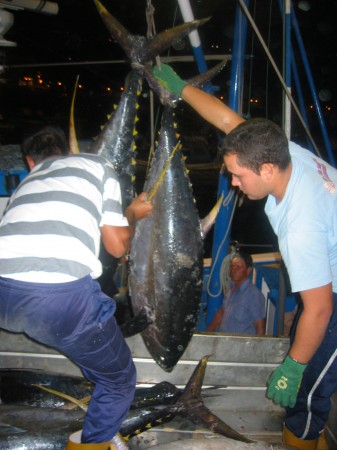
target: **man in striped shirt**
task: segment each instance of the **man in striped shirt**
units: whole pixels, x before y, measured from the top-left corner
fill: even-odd
[[[102,266],[98,257],[101,239],[107,251],[116,258],[120,258],[129,250],[136,222],[152,212],[152,204],[147,200],[146,193],[141,193],[122,213],[120,186],[112,165],[102,157],[90,154],[68,154],[65,136],[59,128],[47,127],[26,140],[22,148],[31,171],[12,195],[0,224],[0,327],[13,332],[23,332],[39,342],[54,348],[66,355],[80,367],[86,377],[96,385],[85,419],[81,439],[82,443],[93,443],[93,448],[108,448],[109,443],[114,437],[127,413],[134,394],[136,378],[136,372],[129,349],[116,323],[114,316],[115,302],[101,291],[100,285],[94,280],[102,274]],[[68,445],[81,447],[81,442]]]

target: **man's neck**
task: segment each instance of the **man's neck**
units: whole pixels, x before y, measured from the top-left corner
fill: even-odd
[[[285,195],[292,171],[292,163],[290,163],[288,167],[284,170],[283,171],[279,171],[276,177],[275,183],[275,187],[272,193],[276,200],[277,205],[281,202]]]

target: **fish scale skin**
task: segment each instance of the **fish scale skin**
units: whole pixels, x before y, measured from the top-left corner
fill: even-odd
[[[101,155],[112,163],[117,174],[121,187],[123,202],[123,210],[129,205],[135,196],[134,186],[135,168],[134,162],[136,153],[135,148],[134,130],[136,122],[138,105],[138,98],[141,92],[142,86],[142,79],[140,70],[133,69],[128,75],[125,86],[125,90],[123,94],[116,110],[98,137],[93,143],[89,152]]]

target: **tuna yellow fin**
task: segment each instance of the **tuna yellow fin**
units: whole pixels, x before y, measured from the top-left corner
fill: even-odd
[[[79,75],[78,75],[76,79],[73,96],[72,99],[70,115],[70,119],[69,140],[69,147],[70,153],[80,153],[80,152],[76,135],[74,117],[74,107],[76,94],[78,85]]]
[[[178,148],[180,148],[180,142],[179,140],[173,149],[162,171],[158,177],[158,178],[154,184],[151,188],[148,193],[148,200],[151,200],[157,191],[161,184],[164,178],[172,159],[174,155]]]
[[[221,195],[212,209],[208,214],[208,215],[201,220],[201,224],[202,234],[204,238],[212,227],[220,210],[224,197],[224,193],[221,194],[223,195]]]
[[[32,385],[50,393],[56,395],[65,399],[75,404],[79,407],[86,412],[88,408],[87,404],[82,401],[77,399],[73,397],[63,393],[40,385],[34,384]],[[91,400],[91,397],[87,397],[87,399]]]

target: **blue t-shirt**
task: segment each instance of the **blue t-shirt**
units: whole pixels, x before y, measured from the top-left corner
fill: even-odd
[[[218,330],[219,332],[241,334],[256,334],[256,330],[254,324],[255,321],[265,318],[266,306],[265,298],[260,290],[247,278],[232,294],[233,282],[223,301],[224,315],[220,326]]]
[[[293,292],[301,291],[323,286],[332,282],[334,292],[337,292],[337,170],[315,155],[290,141],[289,146],[292,162],[292,171],[285,195],[281,202],[277,204],[273,196],[269,196],[265,206],[265,211],[278,238],[279,248],[287,268]]]

